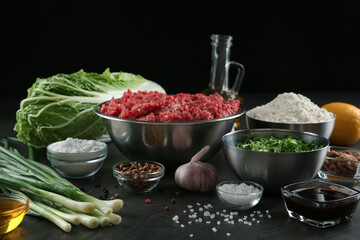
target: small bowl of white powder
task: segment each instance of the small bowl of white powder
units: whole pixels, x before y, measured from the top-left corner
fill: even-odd
[[[263,187],[259,184],[249,181],[226,181],[218,184],[216,188],[218,196],[222,203],[226,205],[229,208],[233,210],[246,210],[251,208],[255,206],[260,200],[263,194]]]
[[[82,178],[89,177],[93,175],[100,170],[107,155],[107,145],[102,142],[94,140],[89,140],[73,138],[68,138],[65,140],[56,142],[48,145],[47,150],[47,157],[51,164],[54,169],[59,172],[62,176],[72,178]]]

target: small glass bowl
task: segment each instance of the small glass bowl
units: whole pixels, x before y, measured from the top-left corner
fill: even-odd
[[[97,159],[107,155],[107,146],[104,142],[103,144],[102,142],[103,146],[101,149],[95,151],[83,152],[72,153],[64,152],[60,152],[51,150],[51,146],[56,143],[56,142],[47,146],[47,157],[50,158],[63,161],[76,161],[74,162],[82,161],[86,161],[94,159]]]
[[[29,200],[24,196],[19,194],[7,193],[0,193],[0,234],[4,234],[9,232],[13,230],[18,227],[18,226],[22,221],[25,215],[29,209]]]
[[[59,160],[48,156],[48,159],[50,162],[52,166],[58,173],[64,177],[71,178],[84,178],[89,177],[97,173],[101,168],[105,159],[106,159],[107,155],[102,156],[98,158],[89,160],[73,161],[67,161]]]
[[[84,152],[72,153],[64,152],[60,152],[51,150],[51,143],[47,148],[47,157],[50,162],[52,166],[58,173],[64,177],[71,178],[84,178],[89,177],[95,174],[99,171],[103,164],[103,163],[107,156],[107,145],[104,143],[102,148],[96,151]]]
[[[261,185],[254,182],[248,181],[226,181],[219,183],[216,187],[216,189],[218,197],[221,201],[224,204],[228,207],[233,210],[246,210],[251,208],[255,206],[260,200],[263,194],[263,188]],[[243,183],[252,186],[259,190],[259,192],[243,193],[237,193],[224,191],[224,190],[220,188],[225,184],[234,184],[239,185]]]
[[[291,184],[281,188],[282,195],[287,212],[289,216],[307,224],[320,228],[324,228],[333,226],[350,220],[358,205],[360,196],[360,192],[339,184],[325,181],[320,179],[315,179]]]
[[[354,159],[355,160],[348,160],[335,157],[331,157],[327,156],[322,167],[321,168],[318,173],[318,176],[323,179],[327,179],[340,182],[355,183],[360,182],[359,161]],[[351,147],[344,147],[330,146],[328,150],[328,155],[330,151],[342,152],[346,151],[350,151],[352,154],[354,156],[360,153],[360,151],[355,149]]]
[[[149,192],[157,186],[161,179],[165,174],[165,167],[160,163],[153,161],[148,161],[144,160],[142,161],[126,161],[117,163],[113,167],[113,174],[121,186],[125,189],[130,192],[139,193]],[[129,164],[132,162],[136,162],[142,164],[148,163],[157,165],[157,166],[161,167],[161,170],[154,172],[145,174],[141,177],[135,178],[128,173],[119,170],[120,164]]]

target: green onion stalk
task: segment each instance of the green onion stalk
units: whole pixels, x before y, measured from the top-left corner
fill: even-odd
[[[29,146],[29,158],[22,156],[19,151],[11,146],[7,140],[2,138],[0,148],[0,187],[2,191],[13,192],[17,192],[24,195],[30,199],[30,209],[29,214],[36,216],[44,217],[55,224],[63,230],[67,232],[71,230],[71,223],[76,225],[81,224],[91,229],[97,228],[99,226],[103,227],[120,224],[122,217],[113,212],[118,212],[123,206],[123,202],[121,199],[107,200],[100,200],[83,192],[61,176],[51,168],[34,160],[33,150]]]

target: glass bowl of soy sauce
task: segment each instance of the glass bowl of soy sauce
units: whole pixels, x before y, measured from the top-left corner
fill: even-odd
[[[289,216],[300,221],[319,228],[325,228],[349,221],[350,221],[358,205],[360,196],[360,192],[354,189],[338,184],[318,179],[317,179],[290,184],[281,188],[281,191],[285,206]]]

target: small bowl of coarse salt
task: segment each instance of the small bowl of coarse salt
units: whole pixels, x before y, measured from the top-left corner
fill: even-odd
[[[218,196],[222,203],[226,205],[229,208],[233,210],[246,210],[251,208],[255,206],[260,200],[263,194],[263,187],[259,184],[249,181],[225,181],[218,184],[216,188]]]
[[[82,178],[89,177],[93,175],[99,171],[103,164],[103,162],[107,156],[107,145],[102,142],[94,140],[89,140],[73,138],[68,138],[65,140],[56,142],[51,144],[47,146],[47,157],[51,164],[53,168],[63,176],[71,178]]]

